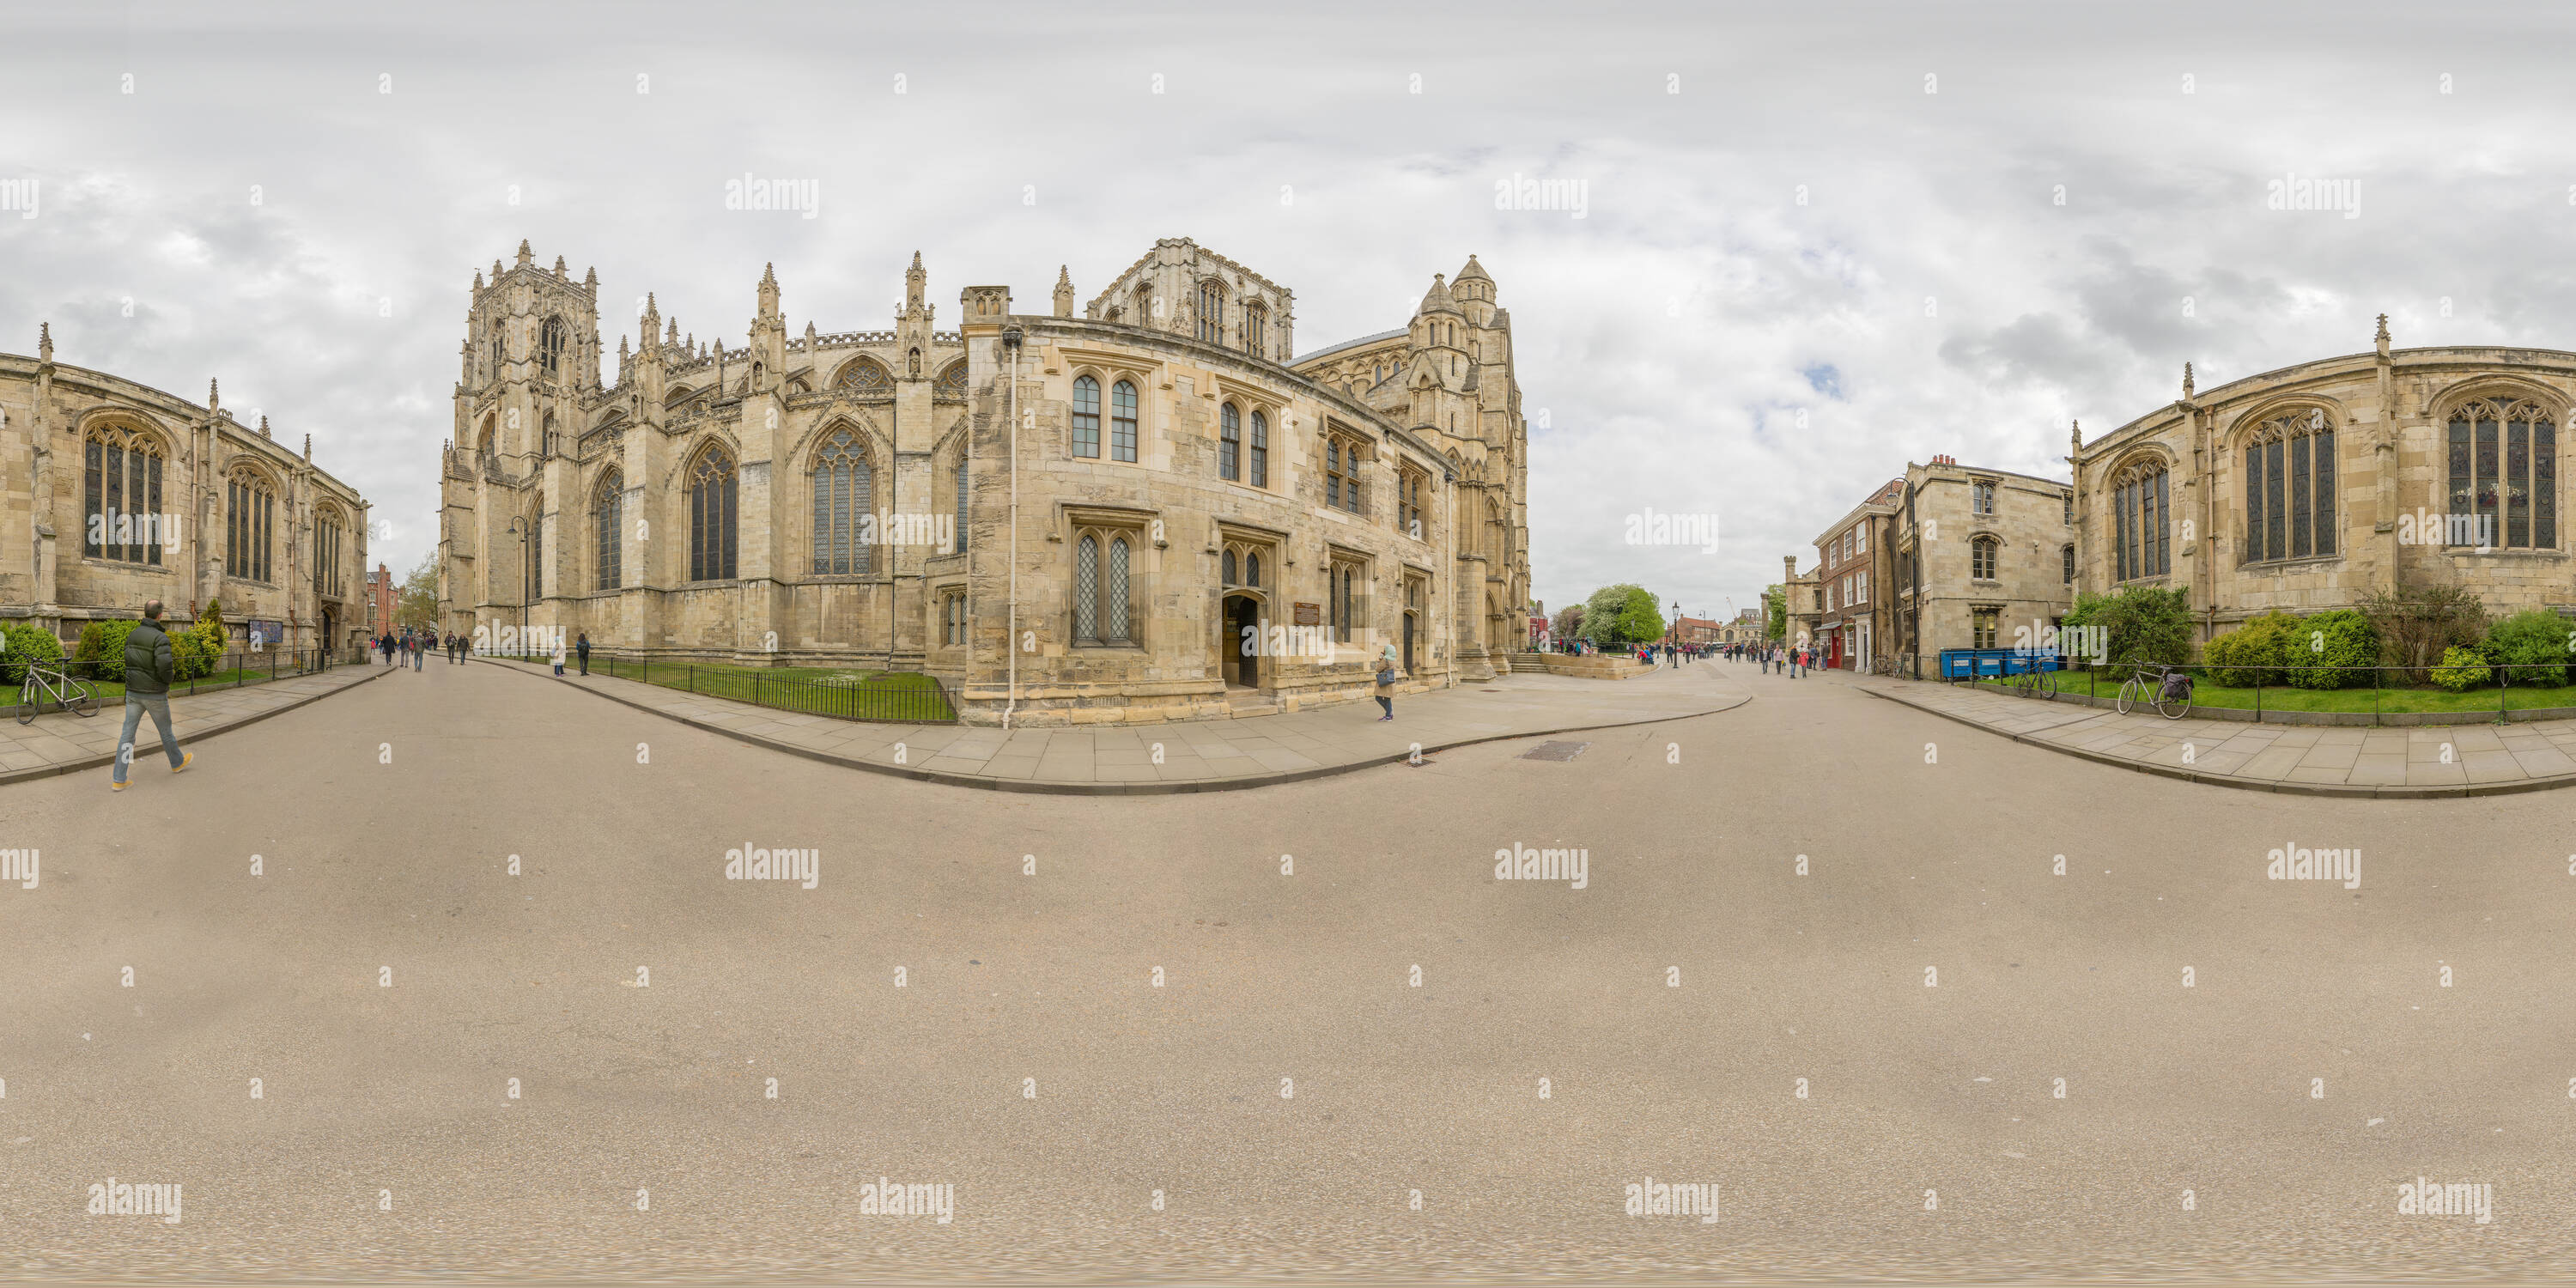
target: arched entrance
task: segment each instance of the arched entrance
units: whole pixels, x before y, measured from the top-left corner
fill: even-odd
[[[1401,655],[1404,670],[1408,677],[1416,673],[1416,639],[1418,631],[1418,614],[1408,609],[1401,617]]]
[[[1223,635],[1220,644],[1220,669],[1229,687],[1259,688],[1262,655],[1269,643],[1263,636],[1260,603],[1254,596],[1237,594],[1225,596],[1222,613]]]
[[[321,614],[320,632],[317,638],[317,657],[327,657],[334,647],[335,615],[326,608]]]

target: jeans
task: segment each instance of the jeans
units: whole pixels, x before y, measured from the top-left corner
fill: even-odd
[[[425,650],[414,650],[412,657],[413,670],[418,671],[422,669],[425,659]]]
[[[1382,693],[1376,695],[1375,699],[1381,707],[1384,714],[1390,719],[1392,715],[1391,698]]]
[[[123,726],[111,780],[120,784],[126,782],[136,736],[143,716],[148,710],[159,731],[163,747],[172,768],[176,770],[182,762],[183,756],[173,733],[167,693],[137,693],[130,691],[126,694]]]
[[[587,665],[588,654],[586,652],[579,655],[579,674],[583,676],[588,676]]]

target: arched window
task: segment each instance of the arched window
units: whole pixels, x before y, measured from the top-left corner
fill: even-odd
[[[1111,458],[1116,461],[1133,462],[1137,460],[1137,442],[1138,410],[1137,391],[1132,383],[1122,379],[1112,387]]]
[[[2167,532],[2168,517],[2168,473],[2161,463],[2146,460],[2128,467],[2115,478],[2112,489],[2116,580],[2123,582],[2170,573],[2170,553]]]
[[[1972,539],[1972,579],[1984,581],[1997,580],[1997,568],[1999,556],[2000,542],[1996,537],[1980,535]]]
[[[1077,378],[1073,387],[1072,414],[1072,451],[1076,457],[1097,458],[1100,454],[1100,393],[1097,381],[1086,374]]]
[[[961,448],[955,472],[955,513],[952,552],[963,553],[969,549],[969,520],[970,474],[969,458]]]
[[[555,451],[557,427],[557,416],[551,409],[544,416],[541,423],[540,444],[540,455],[551,456]]]
[[[1262,586],[1261,573],[1261,559],[1259,553],[1250,553],[1245,556],[1244,567],[1245,579],[1241,584],[1256,588]]]
[[[235,473],[228,482],[227,576],[261,582],[271,581],[275,502],[274,491],[265,477],[247,469]]]
[[[1255,302],[1247,305],[1244,311],[1244,348],[1249,355],[1258,358],[1266,357],[1267,314],[1265,305]]]
[[[1076,540],[1074,598],[1074,640],[1077,645],[1120,645],[1132,643],[1129,602],[1131,549],[1129,535],[1121,530],[1084,528]]]
[[[1220,421],[1219,469],[1221,479],[1236,480],[1240,477],[1241,426],[1239,413],[1235,405],[1229,401],[1221,406]]]
[[[528,537],[527,543],[528,561],[523,573],[525,602],[534,602],[544,598],[543,496],[539,493],[530,508],[524,521]]]
[[[688,400],[695,391],[684,385],[669,390],[665,395],[664,404],[666,408],[676,408]]]
[[[1221,585],[1226,586],[1238,585],[1238,565],[1236,553],[1233,549],[1229,548],[1222,553],[1221,570]]]
[[[2075,548],[2071,543],[2062,547],[2063,579],[2064,584],[2072,585],[2075,579],[2076,567],[2076,555]]]
[[[567,341],[568,329],[560,317],[549,316],[542,325],[539,346],[539,356],[542,369],[549,377],[560,374],[562,355]]]
[[[841,368],[832,381],[834,387],[850,390],[861,395],[883,394],[891,391],[892,383],[890,375],[884,366],[873,359],[863,356],[852,360]]]
[[[2495,548],[2552,548],[2556,547],[2555,450],[2554,416],[2528,399],[2490,398],[2467,401],[2450,413],[2446,446],[2449,505],[2442,540],[2447,545]]]
[[[853,432],[844,427],[835,429],[817,450],[812,468],[813,522],[813,572],[827,575],[865,574],[872,570],[872,477],[870,467]]]
[[[1249,448],[1249,482],[1256,487],[1267,488],[1267,466],[1269,426],[1265,413],[1255,410],[1251,416],[1251,436]]]
[[[967,392],[968,365],[963,360],[951,364],[940,372],[934,386],[934,397],[946,399],[963,399]]]
[[[2242,557],[2245,563],[2336,553],[2336,456],[2332,423],[2322,408],[2306,408],[2285,413],[2262,423],[2249,438],[2245,450],[2246,535]]]
[[[325,597],[338,597],[346,594],[341,582],[341,540],[346,528],[337,508],[326,506],[317,511],[314,528],[314,581],[318,595]]]
[[[163,454],[157,439],[137,428],[111,424],[93,428],[85,434],[85,504],[83,548],[84,557],[161,566],[165,537],[161,505]]]
[[[597,568],[596,589],[611,590],[622,587],[622,475],[612,467],[600,480],[593,509],[595,558]]]
[[[1198,290],[1197,339],[1211,343],[1222,343],[1224,305],[1222,288],[1213,280],[1200,283]]]
[[[725,580],[737,577],[736,512],[737,475],[733,463],[721,448],[711,447],[700,456],[690,475],[690,579],[694,581]]]
[[[495,327],[492,334],[489,349],[491,376],[497,379],[505,360],[505,328]]]

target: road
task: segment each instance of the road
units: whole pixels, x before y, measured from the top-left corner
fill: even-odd
[[[2571,1017],[2569,796],[2365,803],[2187,785],[2023,747],[1815,678],[1703,662],[1690,681],[1757,697],[1719,716],[1597,733],[1572,761],[1523,760],[1534,739],[1275,788],[1192,797],[1065,798],[968,791],[857,773],[739,744],[497,667],[431,664],[204,743],[184,776],[147,763],[121,797],[99,772],[0,789],[0,847],[39,850],[39,881],[1,886],[0,1275],[67,1279],[186,1275],[1050,1277],[1993,1277],[2009,1274],[2569,1274],[2576,1033]],[[2492,1218],[2398,1215],[2399,1184],[2417,1179],[2490,1185]],[[90,1184],[180,1183],[183,1218],[88,1214]],[[2360,849],[2361,883],[2266,879],[2270,849]],[[1627,1184],[1714,1183],[1717,1218],[1623,1214]],[[953,1219],[863,1213],[877,1180],[951,1186]],[[1494,879],[1496,850],[1581,849],[1585,882]],[[816,882],[726,879],[727,850],[815,851]]]

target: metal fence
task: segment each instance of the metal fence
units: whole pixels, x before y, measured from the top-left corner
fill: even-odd
[[[703,665],[594,651],[587,662],[591,675],[635,681],[779,710],[857,721],[940,724],[959,722],[950,693],[936,677],[920,672],[878,672],[844,683],[799,676],[770,675],[757,668]],[[552,665],[553,655],[513,654],[477,654]],[[577,654],[567,649],[563,660],[569,675],[580,665]]]
[[[235,688],[316,673],[363,659],[358,650],[345,650],[336,658],[330,649],[289,649],[237,650],[220,655],[209,673],[169,684],[168,692],[175,696],[222,688]],[[95,660],[64,658],[59,665],[65,675],[104,687],[103,697],[121,696],[126,669],[122,656]],[[8,697],[14,701],[16,685],[23,679],[22,663],[6,669],[4,680],[13,688]]]

